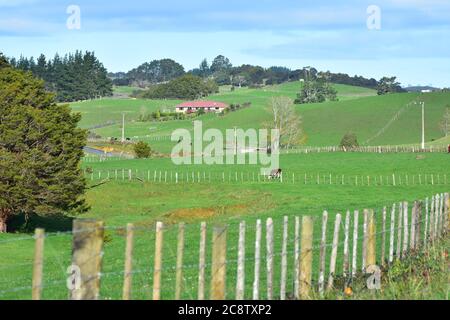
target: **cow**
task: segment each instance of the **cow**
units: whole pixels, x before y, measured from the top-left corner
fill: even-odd
[[[273,170],[272,170],[269,176],[269,178],[270,180],[275,179],[281,179],[282,173],[282,169],[275,169]]]

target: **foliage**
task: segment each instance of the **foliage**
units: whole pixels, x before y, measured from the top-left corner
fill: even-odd
[[[302,87],[300,92],[297,96],[297,98],[294,103],[296,104],[317,103],[321,103],[327,101],[337,101],[337,91],[333,88],[328,80],[329,78],[329,74],[324,74],[319,76],[316,80],[311,80],[307,79]]]
[[[146,158],[150,158],[152,151],[148,143],[141,141],[140,141],[134,145],[134,152],[137,158],[139,159]]]
[[[340,147],[351,148],[358,147],[359,145],[356,134],[350,132],[346,134],[345,134],[340,143]]]
[[[217,85],[213,80],[204,80],[199,77],[188,74],[179,78],[173,80],[167,83],[154,86],[149,89],[142,94],[142,98],[153,99],[196,99],[208,96],[209,94],[216,93],[220,90]]]
[[[396,77],[383,77],[379,82],[377,88],[378,95],[383,95],[391,93],[399,92],[403,92],[403,90],[400,85],[401,84],[396,81]]]
[[[56,100],[59,102],[67,102],[93,99],[112,95],[112,82],[107,76],[107,72],[104,66],[97,58],[93,52],[85,52],[77,51],[73,54],[68,54],[61,58],[57,53],[52,60],[41,54],[37,60],[21,57],[17,60],[13,58],[10,61],[11,65],[24,71],[30,71],[35,76],[45,81],[45,86],[47,90],[56,93]]]
[[[291,98],[281,96],[272,98],[270,104],[270,110],[272,119],[268,126],[271,129],[278,129],[280,134],[280,147],[285,147],[287,148],[304,143],[306,136],[303,131],[302,126],[302,119],[299,114],[295,111],[294,102]]]
[[[447,105],[444,113],[443,118],[440,123],[440,128],[443,134],[447,137],[450,135],[450,105]]]
[[[171,59],[162,59],[160,60],[154,60],[148,63],[145,63],[134,69],[128,72],[125,77],[127,80],[127,85],[135,85],[143,88],[152,84],[163,83],[172,80],[181,76],[185,74],[184,68],[182,65]],[[119,80],[123,82],[123,78]],[[120,78],[120,75],[115,74]]]
[[[52,215],[64,213],[80,213],[87,209],[83,196],[86,188],[86,183],[80,168],[80,161],[84,154],[83,149],[86,143],[87,132],[77,128],[81,115],[72,113],[68,105],[56,105],[54,95],[45,91],[44,82],[33,77],[31,73],[27,73],[13,68],[4,63],[4,59],[0,59],[0,173],[0,195],[0,232],[6,231],[6,221],[14,215],[21,214],[28,216],[32,214],[45,215]]]

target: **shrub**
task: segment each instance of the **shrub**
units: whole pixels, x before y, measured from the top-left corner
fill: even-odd
[[[350,133],[345,134],[341,141],[340,145],[341,147],[350,148],[358,147],[359,145],[358,140],[357,142],[357,137],[354,133],[348,132]]]
[[[134,151],[137,158],[141,159],[144,158],[148,158],[150,157],[152,152],[150,147],[148,143],[141,141],[139,141],[134,147]]]

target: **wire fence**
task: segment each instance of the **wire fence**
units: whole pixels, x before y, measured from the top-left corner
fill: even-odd
[[[230,299],[285,299],[306,298],[316,291],[322,293],[330,288],[347,286],[366,272],[369,265],[384,267],[427,248],[447,234],[450,202],[448,192],[412,203],[401,202],[374,210],[348,211],[343,213],[308,216],[291,216],[230,222],[217,225],[177,224],[158,223],[150,226],[136,224],[120,227],[104,226],[95,221],[83,220],[82,228],[70,231],[31,236],[14,235],[0,238],[1,252],[13,252],[16,254],[4,256],[0,262],[0,299],[84,299],[88,298],[107,299],[185,299],[192,300],[219,297]]]
[[[383,175],[354,175],[331,173],[308,173],[285,171],[281,174],[263,174],[259,171],[201,171],[178,171],[156,170],[128,169],[119,169],[97,170],[85,168],[84,171],[85,178],[91,181],[133,181],[172,184],[213,183],[274,183],[310,185],[375,186],[404,186],[427,185],[448,185],[450,180],[447,174],[437,173],[411,174],[403,174],[395,173],[391,175],[381,174]]]

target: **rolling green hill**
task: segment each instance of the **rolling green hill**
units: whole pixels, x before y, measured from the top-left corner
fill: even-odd
[[[381,145],[418,144],[421,138],[421,108],[410,103],[416,100],[423,100],[426,104],[426,142],[438,140],[443,136],[438,127],[446,105],[450,102],[450,93],[406,93],[377,96],[375,91],[370,89],[343,85],[334,85],[338,92],[339,101],[296,106],[297,111],[302,115],[304,128],[308,137],[307,146],[320,146],[337,145],[344,134],[350,131],[355,132],[361,145]],[[119,137],[121,133],[121,113],[125,113],[127,117],[126,136],[143,140],[156,136],[170,136],[175,129],[181,128],[192,129],[192,120],[157,122],[135,122],[141,113],[147,114],[157,110],[170,110],[181,101],[173,100],[105,99],[72,104],[73,111],[82,113],[82,128],[90,128],[113,121],[116,123],[92,130],[103,137]],[[204,129],[213,128],[225,130],[236,126],[245,129],[253,128],[258,129],[269,119],[268,105],[271,97],[282,96],[295,97],[301,85],[298,81],[259,89],[239,88],[233,91],[226,87],[221,88],[221,92],[208,98],[229,104],[251,102],[251,107],[222,116],[212,115],[205,115],[199,118],[203,123]],[[173,145],[169,143],[150,140],[153,147],[162,152],[169,152]]]

